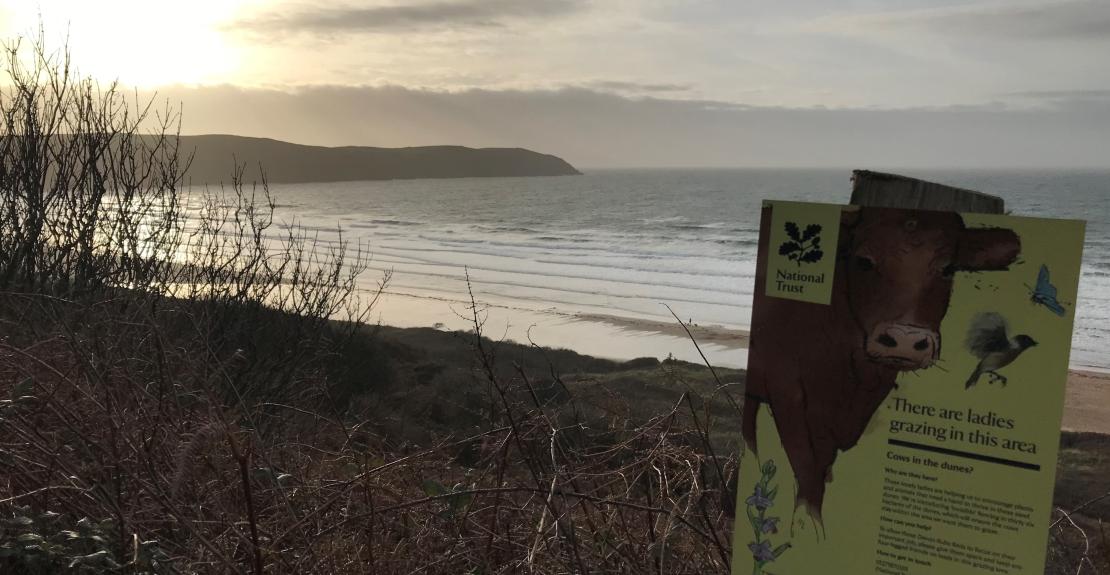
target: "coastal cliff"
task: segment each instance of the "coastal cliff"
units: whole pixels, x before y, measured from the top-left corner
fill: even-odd
[[[180,136],[180,149],[183,157],[193,156],[186,179],[193,184],[214,184],[228,181],[235,161],[246,166],[245,180],[258,179],[260,164],[270,183],[293,183],[432,178],[489,177],[510,177],[580,175],[579,171],[561,158],[520,148],[470,148],[462,146],[433,146],[398,148],[384,148],[355,146],[333,147],[310,146],[269,139],[226,135]]]

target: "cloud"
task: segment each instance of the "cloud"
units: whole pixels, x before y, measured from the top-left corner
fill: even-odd
[[[447,92],[392,87],[309,86],[292,92],[224,86],[164,89],[158,97],[184,102],[183,133],[230,133],[321,145],[408,146],[442,144],[500,147],[523,147],[560,156],[578,166],[732,167],[945,168],[1006,167],[1109,167],[1104,151],[1110,147],[1110,100],[1052,101],[1043,106],[1015,108],[998,105],[897,109],[760,107],[721,102],[626,96],[586,89],[515,91],[476,90]]]
[[[1110,2],[1103,0],[1066,0],[1036,3],[1009,2],[996,4],[882,12],[826,17],[810,23],[808,30],[851,34],[881,31],[896,31],[916,30],[935,34],[968,38],[987,37],[1014,39],[1083,39],[1110,40]]]
[[[646,83],[630,81],[610,80],[598,80],[585,83],[584,87],[595,89],[599,91],[626,94],[654,94],[688,92],[694,87],[690,84],[664,83]]]
[[[1088,100],[1092,99],[1099,100],[1105,99],[1110,100],[1110,89],[1077,89],[1073,90],[1037,90],[1013,92],[1002,94],[1005,96],[1038,100]]]
[[[257,32],[299,32],[321,34],[348,33],[384,33],[436,27],[484,27],[504,25],[508,20],[551,17],[572,13],[582,8],[583,0],[441,0],[419,3],[360,6],[333,6],[280,13],[273,12],[239,21],[229,28],[240,30],[245,29]]]

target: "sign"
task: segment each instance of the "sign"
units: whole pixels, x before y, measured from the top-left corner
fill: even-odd
[[[904,575],[1043,574],[1084,230],[1084,222],[904,209],[770,202],[763,206],[743,427],[745,452],[741,460],[732,569],[733,574],[879,573]]]
[[[830,303],[838,242],[838,231],[841,214],[840,207],[835,205],[803,203],[781,203],[772,213],[772,220],[769,232],[771,249],[767,255],[766,291],[768,295],[801,301],[826,304]]]

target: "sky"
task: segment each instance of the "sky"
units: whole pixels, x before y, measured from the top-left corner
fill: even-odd
[[[0,34],[10,39],[32,32],[41,20],[49,42],[67,41],[80,72],[104,81],[115,81],[183,109],[183,133],[231,133],[322,145],[403,146],[441,144],[524,147],[558,155],[581,167],[681,166],[1026,167],[1110,167],[1110,0],[837,0],[380,0],[342,1],[179,0],[0,1]]]

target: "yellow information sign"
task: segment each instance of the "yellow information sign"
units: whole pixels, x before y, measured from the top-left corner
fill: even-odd
[[[1083,222],[993,215],[773,202],[763,207],[743,428],[746,449],[741,461],[732,570],[733,574],[803,575],[825,573],[922,575],[1043,574],[1084,230]],[[789,268],[818,277],[801,292],[782,288],[775,278]],[[822,256],[812,255],[816,235]]]

